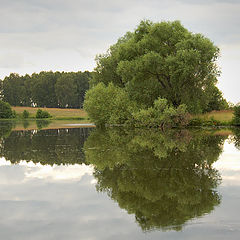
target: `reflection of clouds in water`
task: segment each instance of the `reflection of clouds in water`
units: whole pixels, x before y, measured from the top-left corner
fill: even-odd
[[[11,162],[6,160],[4,160],[6,159],[2,157],[1,159],[0,157],[0,166],[10,166],[11,164]]]
[[[16,165],[12,165],[13,168],[14,166],[15,171],[24,171],[24,179],[21,180],[24,181],[30,181],[30,180],[35,178],[40,179],[47,179],[48,181],[67,180],[79,181],[84,175],[92,175],[93,171],[93,167],[84,164],[64,165],[52,165],[54,166],[48,165],[43,165],[40,163],[35,164],[31,161],[29,162],[25,161],[21,161]],[[6,166],[10,166],[11,165],[10,161],[5,160],[5,158],[1,158],[0,161],[0,167]]]
[[[223,186],[230,185],[240,185],[240,151],[235,148],[234,143],[230,143],[227,141],[225,141],[224,146],[224,150],[218,161],[216,161],[213,165],[213,167],[219,170],[221,174],[221,176],[223,180],[222,184]]]

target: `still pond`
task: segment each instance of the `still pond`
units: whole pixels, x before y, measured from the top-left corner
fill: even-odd
[[[164,133],[156,130],[136,130],[116,129],[99,130],[95,128],[75,128],[13,131],[11,123],[0,123],[0,239],[13,240],[29,239],[34,240],[42,239],[55,240],[96,239],[100,240],[145,239],[219,239],[240,239],[240,129],[233,129],[229,131],[191,130],[168,131]]]

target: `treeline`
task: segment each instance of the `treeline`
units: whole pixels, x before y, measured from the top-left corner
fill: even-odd
[[[39,73],[34,73],[31,75],[20,76],[19,74],[13,73],[6,77],[1,82],[1,96],[2,100],[8,103],[13,106],[24,106],[47,107],[72,108],[82,108],[84,99],[85,93],[89,88],[89,81],[91,73],[87,71],[83,72],[61,72],[43,71]]]

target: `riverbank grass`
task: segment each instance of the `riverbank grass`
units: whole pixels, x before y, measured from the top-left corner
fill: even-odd
[[[193,115],[191,116],[190,123],[191,126],[230,126],[232,125],[233,115],[234,110],[222,110],[220,111],[213,111],[208,113]]]
[[[42,108],[24,107],[12,107],[13,110],[16,111],[17,116],[19,116],[20,118],[24,111],[25,110],[29,112],[29,119],[35,119],[37,110],[40,109],[44,111],[46,111],[52,116],[51,119],[56,120],[82,120],[87,121],[89,122],[87,114],[84,110],[80,109],[70,109],[52,108]]]

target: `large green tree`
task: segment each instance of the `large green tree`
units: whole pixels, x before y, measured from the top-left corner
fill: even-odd
[[[91,85],[93,86],[100,82],[107,84],[111,82],[116,85],[125,89],[128,93],[131,99],[136,101],[143,108],[151,106],[157,98],[165,98],[176,107],[182,104],[186,104],[189,112],[203,112],[211,99],[211,95],[210,86],[216,85],[219,72],[216,63],[219,53],[219,48],[214,45],[212,41],[200,34],[194,34],[183,27],[179,21],[154,23],[147,21],[142,21],[134,32],[129,32],[123,37],[119,39],[117,43],[111,46],[106,54],[97,56],[97,65]]]

